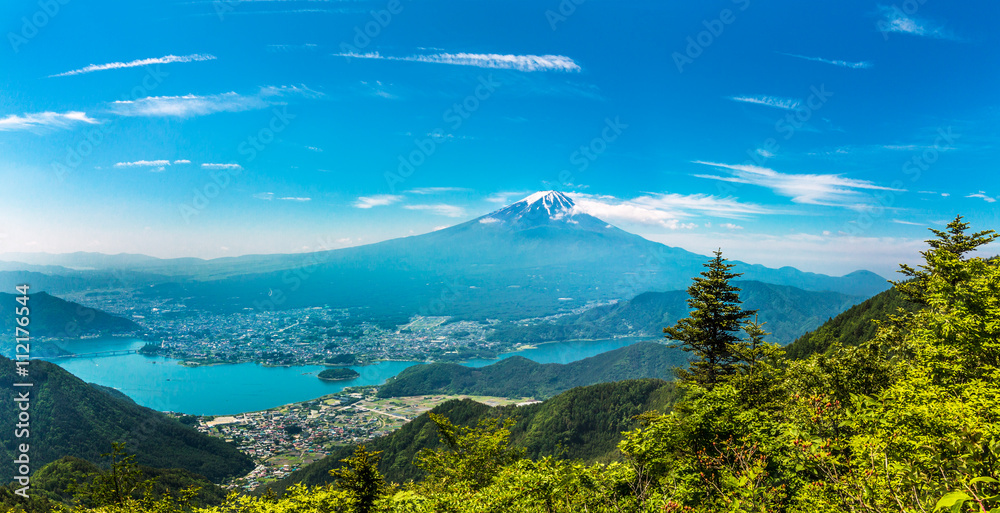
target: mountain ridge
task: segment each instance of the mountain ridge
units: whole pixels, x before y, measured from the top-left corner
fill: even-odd
[[[513,356],[484,367],[475,368],[453,363],[420,364],[407,368],[379,388],[378,396],[384,398],[438,394],[513,397],[533,397],[537,399],[546,399],[573,388],[607,382],[648,378],[670,378],[675,367],[687,366],[689,354],[661,343],[641,342],[566,364],[541,364],[520,356]]]
[[[241,309],[246,308],[283,309],[328,305],[369,308],[373,315],[442,315],[474,319],[497,318],[524,318],[548,315],[584,305],[591,301],[626,300],[646,291],[684,290],[701,270],[708,257],[648,240],[578,210],[566,194],[543,191],[480,217],[433,232],[348,248],[300,254],[256,255],[208,260],[190,259],[160,260],[145,256],[121,255],[107,260],[128,265],[124,270],[172,276],[171,282],[158,281],[140,289],[143,295],[158,297],[185,297],[191,310]],[[839,278],[785,267],[776,269],[732,260],[745,279],[867,297],[887,288],[885,280],[870,271],[857,271]],[[37,264],[68,265],[62,258],[44,258]],[[96,265],[101,257],[86,253],[85,263]]]

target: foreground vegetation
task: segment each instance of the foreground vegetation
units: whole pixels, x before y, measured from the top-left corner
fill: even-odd
[[[106,501],[89,511],[118,512],[173,512],[193,509],[201,513],[384,512],[771,512],[1000,511],[997,480],[1000,451],[1000,261],[970,257],[969,252],[995,239],[993,232],[966,233],[969,227],[958,218],[944,231],[937,231],[920,269],[902,268],[908,280],[895,288],[917,308],[899,312],[881,324],[872,339],[853,347],[833,342],[825,352],[794,360],[785,358],[777,347],[764,342],[763,329],[741,305],[729,282],[735,275],[719,254],[689,291],[694,313],[668,330],[668,336],[699,359],[681,379],[684,396],[667,415],[653,411],[641,414],[641,426],[627,433],[620,445],[620,461],[590,464],[548,456],[531,459],[510,443],[514,420],[485,419],[465,428],[440,415],[431,415],[442,444],[420,451],[413,460],[425,477],[399,486],[387,483],[378,468],[379,453],[360,447],[332,474],[335,484],[318,487],[295,486],[282,496],[232,497],[219,507],[195,508],[170,495],[97,494]]]

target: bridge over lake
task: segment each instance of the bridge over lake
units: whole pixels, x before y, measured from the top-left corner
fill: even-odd
[[[66,354],[57,356],[51,358],[77,358],[94,357],[115,356],[119,356],[131,354],[136,354],[140,351],[136,349],[124,349],[120,350],[113,350],[93,352]]]

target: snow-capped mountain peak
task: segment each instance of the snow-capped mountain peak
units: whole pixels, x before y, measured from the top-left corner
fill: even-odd
[[[599,225],[602,229],[608,225],[600,220],[578,211],[572,199],[568,196],[558,191],[540,191],[478,219],[480,224],[493,224],[519,230],[542,226],[563,225],[572,225],[582,229],[581,222],[589,229]]]
[[[540,191],[532,194],[514,204],[526,203],[530,208],[538,204],[545,209],[549,216],[560,215],[565,215],[572,212],[575,203],[567,196],[559,191]]]
[[[573,201],[563,193],[556,191],[539,191],[488,215],[478,221],[483,224],[500,223],[522,227],[545,224],[562,221],[562,222],[575,223],[573,218],[575,214]]]

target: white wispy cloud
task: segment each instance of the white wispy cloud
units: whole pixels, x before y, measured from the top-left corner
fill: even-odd
[[[193,95],[148,97],[135,100],[117,101],[112,104],[111,109],[114,113],[125,116],[164,117],[177,117],[184,118],[212,114],[222,112],[236,112],[266,108],[270,105],[259,97],[241,95],[234,92],[204,96]]]
[[[177,160],[173,161],[173,164],[177,165],[180,164],[191,164],[191,161],[186,159],[179,159],[181,160]]]
[[[967,195],[966,198],[976,198],[981,199],[989,203],[993,203],[997,201],[997,199],[993,197],[988,196],[984,191],[978,191],[980,192]]]
[[[128,68],[146,66],[156,64],[183,63],[216,60],[215,56],[208,54],[193,54],[182,56],[168,55],[164,57],[140,59],[127,62],[114,62],[103,64],[91,64],[85,67],[49,76],[50,78],[77,75],[106,70]]]
[[[217,170],[226,169],[235,170],[239,170],[243,169],[240,164],[232,163],[204,163],[200,165],[204,169]]]
[[[779,54],[787,56],[815,62],[819,62],[841,67],[853,69],[866,69],[871,68],[875,65],[868,61],[860,61],[856,62],[840,60],[835,60],[818,57],[813,57],[790,53],[778,52]]]
[[[465,215],[465,211],[462,207],[446,204],[417,204],[413,205],[406,205],[402,207],[409,210],[428,211],[434,214],[450,217],[461,217]]]
[[[684,220],[701,215],[738,219],[747,218],[753,215],[778,213],[777,211],[758,205],[739,202],[736,198],[699,194],[685,195],[673,193],[649,194],[630,199],[622,199],[611,196],[580,193],[568,193],[575,203],[574,211],[591,215],[610,222],[621,222],[659,226],[671,229],[688,229],[694,226],[690,223],[685,223]]]
[[[760,96],[738,96],[730,97],[731,100],[739,102],[755,104],[786,110],[794,110],[801,106],[801,101],[795,99],[773,96],[762,95]]]
[[[720,225],[720,226],[729,230],[742,230],[745,228],[742,226],[731,223],[724,223]]]
[[[876,25],[883,34],[892,33],[899,33],[945,40],[962,41],[960,37],[936,22],[915,18],[905,13],[896,6],[879,5],[879,9],[881,17]]]
[[[210,95],[195,95],[147,97],[133,100],[114,101],[110,106],[110,111],[123,116],[166,117],[186,118],[223,112],[236,112],[262,109],[283,103],[281,98],[294,96],[312,98],[323,95],[304,86],[267,86],[261,88],[256,94],[248,95],[232,92]]]
[[[771,169],[752,165],[737,165],[700,161],[695,163],[729,171],[729,175],[710,175],[696,174],[697,177],[735,183],[750,184],[769,188],[777,194],[791,198],[796,203],[857,208],[863,197],[862,190],[871,190],[901,192],[901,190],[877,185],[870,181],[847,178],[834,174],[791,174],[781,173]]]
[[[357,208],[367,209],[379,206],[386,206],[401,201],[405,198],[400,195],[375,195],[373,196],[364,196],[358,197],[353,206]]]
[[[9,115],[0,119],[0,131],[30,131],[37,132],[54,129],[66,129],[78,124],[96,124],[100,122],[89,117],[84,112],[76,111],[70,111],[61,113],[48,111],[50,112],[28,113],[21,115]]]
[[[891,220],[893,223],[914,226],[926,226],[925,224],[916,222],[908,221],[897,219],[893,219]]]
[[[268,201],[270,201],[274,199],[274,193],[272,192],[264,192],[260,193],[257,193],[252,196],[256,199],[258,199]]]
[[[274,53],[281,52],[300,51],[304,50],[309,51],[315,51],[320,47],[316,44],[270,44],[266,47],[268,52]]]
[[[125,162],[118,162],[112,167],[119,168],[132,168],[136,167],[143,168],[151,168],[150,172],[160,172],[165,170],[166,166],[170,166],[171,162],[168,160],[137,160],[139,161]]]
[[[282,197],[277,199],[287,201],[303,202],[306,202],[311,201],[311,198],[307,197]]]
[[[454,192],[469,192],[471,189],[458,187],[425,187],[421,188],[416,188],[406,191],[413,194],[424,195],[440,194]]]
[[[951,151],[957,148],[953,146],[927,145],[907,144],[905,145],[895,144],[887,144],[885,145],[881,145],[879,148],[887,150],[898,151],[917,151],[934,150],[943,152],[946,151]]]
[[[391,56],[383,55],[378,52],[362,53],[349,53],[333,54],[337,56],[351,58],[418,62],[470,66],[485,68],[510,69],[527,72],[542,71],[575,72],[581,71],[580,67],[572,58],[559,55],[533,55],[489,54],[461,53],[442,53],[425,55],[399,56]]]

